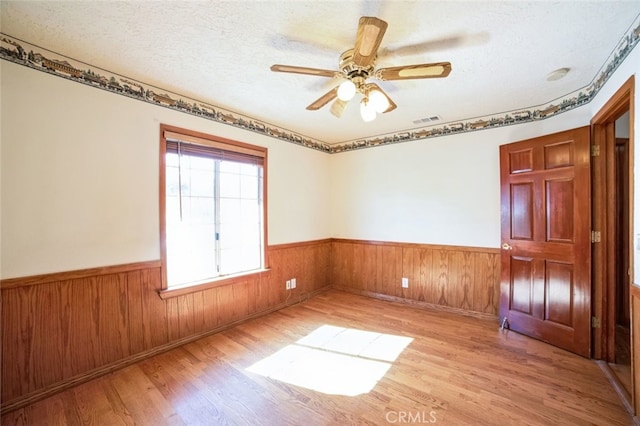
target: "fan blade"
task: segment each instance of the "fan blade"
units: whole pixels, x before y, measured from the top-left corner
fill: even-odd
[[[344,101],[340,99],[336,99],[333,103],[331,107],[330,111],[335,117],[340,118],[345,110],[348,103],[347,101]]]
[[[278,72],[296,73],[299,74],[320,76],[327,77],[333,77],[340,76],[343,74],[337,71],[321,69],[293,66],[276,64],[271,66],[271,71]]]
[[[323,95],[311,104],[305,108],[308,110],[317,110],[321,108],[328,103],[337,98],[338,87],[336,87],[331,90]]]
[[[403,66],[384,68],[378,69],[375,73],[375,77],[381,80],[400,80],[413,79],[436,78],[440,78],[448,76],[451,71],[451,64],[448,62],[443,62],[439,63],[434,63]]]
[[[386,110],[381,113],[386,113],[391,111],[397,108],[397,106],[384,90],[381,89],[377,84],[373,83],[368,83],[366,86],[366,91],[368,92],[372,90],[376,90],[382,93],[387,99],[389,103],[389,105]]]
[[[449,50],[459,46],[462,42],[463,38],[460,36],[452,36],[450,37],[442,38],[413,44],[394,47],[385,47],[379,50],[379,57],[397,57],[423,54],[427,52]]]
[[[485,31],[471,34],[462,33],[412,44],[394,47],[387,46],[379,50],[378,57],[397,57],[422,54],[429,52],[447,50],[462,47],[467,47],[485,44],[489,39],[489,34]]]
[[[353,61],[357,66],[366,67],[373,65],[381,42],[388,24],[384,21],[374,17],[360,17],[353,57]]]

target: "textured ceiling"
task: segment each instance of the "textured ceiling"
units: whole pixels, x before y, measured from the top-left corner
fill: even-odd
[[[442,124],[545,104],[591,84],[640,12],[640,1],[632,1],[488,2],[414,1],[233,1],[147,1],[0,2],[1,32],[95,66],[182,95],[196,99],[332,144],[423,127],[413,121],[438,114]],[[454,71],[444,79],[409,80],[379,83],[399,107],[369,123],[362,122],[355,98],[339,120],[329,113],[329,105],[318,111],[307,111],[305,107],[339,82],[321,77],[270,72],[270,66],[275,63],[337,70],[339,55],[354,44],[359,17],[375,16],[389,22],[377,62],[378,67],[449,61]],[[565,66],[572,70],[562,80],[546,81],[549,72]]]

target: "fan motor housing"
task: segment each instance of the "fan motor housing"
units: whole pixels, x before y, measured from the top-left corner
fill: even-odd
[[[339,63],[339,67],[342,72],[349,78],[360,77],[366,80],[373,73],[375,66],[375,58],[372,62],[368,67],[363,67],[356,65],[353,61],[353,55],[354,49],[349,49],[341,54]]]

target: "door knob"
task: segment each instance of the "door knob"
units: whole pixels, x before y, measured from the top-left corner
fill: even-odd
[[[503,243],[502,245],[502,249],[505,250],[512,250],[512,246],[511,245],[507,243]]]

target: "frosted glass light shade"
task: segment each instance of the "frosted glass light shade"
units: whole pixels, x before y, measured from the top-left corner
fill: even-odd
[[[338,98],[343,101],[348,101],[352,99],[356,92],[356,86],[351,80],[347,80],[339,85],[337,93]]]
[[[373,90],[369,92],[369,101],[372,105],[375,111],[379,113],[386,111],[389,106],[389,102],[387,98],[383,93],[378,90]]]
[[[371,102],[369,102],[365,99],[364,98],[361,102],[360,107],[360,111],[363,121],[368,122],[372,121],[375,119],[376,115],[376,111],[373,106]]]

